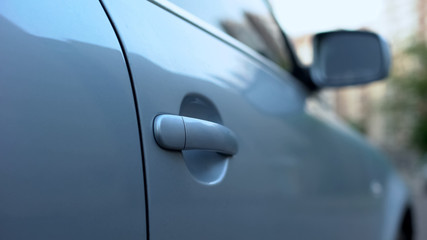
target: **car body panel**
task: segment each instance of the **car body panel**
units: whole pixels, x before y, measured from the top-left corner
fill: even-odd
[[[303,239],[370,239],[393,240],[408,202],[408,193],[400,178],[383,157],[360,136],[345,125],[314,95],[310,95],[299,81],[274,63],[212,26],[165,0],[93,1],[71,1],[58,3],[52,0],[33,1],[13,0],[0,3],[0,239]],[[239,151],[232,157],[202,151],[170,151],[160,148],[153,135],[154,118],[161,114],[179,115],[207,120],[223,125],[235,133]]]
[[[383,179],[376,179],[377,174],[371,165],[376,161],[375,152],[364,139],[333,117],[320,118],[306,107],[307,94],[302,85],[288,73],[269,67],[272,63],[260,56],[252,57],[254,53],[246,54],[243,48],[235,48],[235,42],[228,44],[227,38],[203,28],[204,24],[197,23],[199,18],[182,16],[185,11],[181,9],[177,13],[149,1],[129,1],[125,3],[103,0],[105,5],[123,43],[133,76],[140,115],[146,168],[150,239],[260,239],[384,239],[384,207],[386,193],[372,191],[372,182],[382,187],[387,186],[387,176],[396,174],[388,169]],[[160,114],[181,115],[209,120],[222,124],[233,131],[238,138],[239,150],[235,157],[212,160],[218,164],[211,164],[211,156],[197,153],[195,162],[188,152],[169,151],[158,147],[153,135],[153,120]],[[186,98],[190,98],[202,104],[186,107]],[[405,196],[402,190],[398,196]],[[386,209],[392,212],[400,210]]]
[[[129,77],[119,43],[111,25],[100,3],[96,1],[75,1],[61,2],[45,0],[39,1],[14,1],[0,1],[0,197],[0,239],[145,239],[146,233],[144,185],[137,116]]]

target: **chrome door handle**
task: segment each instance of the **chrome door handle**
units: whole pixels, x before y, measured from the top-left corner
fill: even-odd
[[[233,155],[237,153],[238,146],[235,134],[231,130],[224,126],[216,123],[199,119],[174,115],[163,114],[165,115],[158,115],[154,120],[154,136],[156,141],[159,146],[165,149],[178,151],[185,150],[200,150],[213,151],[227,155]]]

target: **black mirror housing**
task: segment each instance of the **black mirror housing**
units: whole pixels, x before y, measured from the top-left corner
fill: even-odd
[[[390,70],[391,60],[389,47],[385,40],[375,33],[364,31],[333,31],[316,34],[313,41],[314,56],[313,63],[309,70],[312,81],[319,87],[337,87],[363,84],[383,79],[387,77]]]

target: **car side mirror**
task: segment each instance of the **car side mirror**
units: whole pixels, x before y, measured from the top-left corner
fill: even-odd
[[[309,69],[312,81],[319,87],[337,87],[362,84],[383,79],[387,77],[390,69],[391,61],[389,46],[380,36],[374,33],[363,31],[334,31],[317,34],[314,37],[313,43],[314,53],[313,65]]]

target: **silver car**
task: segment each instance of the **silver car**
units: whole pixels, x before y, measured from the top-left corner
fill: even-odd
[[[337,31],[318,34],[314,39],[315,56],[313,65],[307,67],[300,64],[285,34],[277,25],[266,2],[259,0],[190,1],[186,0],[106,0],[40,1],[4,0],[0,2],[0,239],[205,239],[388,240],[412,238],[411,205],[407,189],[387,160],[358,134],[341,122],[316,96],[321,88],[361,84],[385,78],[389,72],[390,58],[387,44],[377,34],[360,31]]]

